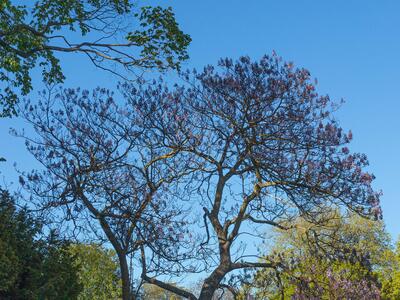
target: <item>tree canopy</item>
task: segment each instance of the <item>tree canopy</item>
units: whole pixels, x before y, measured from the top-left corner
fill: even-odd
[[[222,59],[217,67],[209,66],[202,72],[181,72],[184,84],[171,87],[163,81],[124,83],[120,87],[124,102],[116,101],[113,93],[100,88],[92,92],[68,89],[52,94],[44,94],[38,104],[26,102],[21,108],[21,116],[33,126],[37,134],[36,138],[25,135],[28,149],[46,169],[22,174],[21,183],[31,193],[39,210],[56,213],[60,224],[72,221],[74,232],[109,241],[119,257],[124,300],[132,296],[127,256],[137,257],[140,266],[142,280],[189,299],[210,299],[219,290],[235,291],[234,283],[238,272],[260,268],[279,269],[282,263],[271,256],[257,262],[257,255],[247,251],[241,236],[250,234],[261,239],[260,227],[290,229],[299,217],[312,224],[322,224],[332,217],[325,212],[333,209],[346,209],[368,218],[381,219],[380,194],[372,188],[373,175],[366,171],[368,160],[364,154],[351,153],[347,145],[352,139],[351,131],[345,132],[331,114],[337,107],[327,96],[319,95],[308,71],[284,62],[274,54],[255,62],[244,56],[237,61]],[[176,276],[193,272],[208,272],[198,297],[189,291],[161,280],[163,275]]]
[[[190,169],[196,177],[196,181],[191,181],[198,205],[204,212],[203,228],[205,239],[197,250],[210,272],[203,285],[199,299],[210,299],[217,289],[229,285],[229,277],[239,270],[259,268],[280,268],[274,258],[256,263],[241,242],[241,236],[248,234],[256,238],[259,226],[286,228],[299,216],[312,223],[320,223],[328,207],[342,207],[370,217],[380,218],[379,194],[371,186],[374,176],[365,170],[368,163],[365,154],[351,153],[347,145],[353,137],[351,131],[345,133],[331,115],[334,106],[328,96],[319,96],[308,71],[283,62],[278,56],[264,56],[260,61],[252,61],[247,56],[235,61],[228,59],[221,60],[218,67],[208,66],[204,71],[182,74],[187,83],[172,90],[161,84],[150,86],[146,89],[133,86],[124,93],[132,99],[146,98],[149,102],[141,107],[141,113],[146,115],[146,125],[151,128],[162,128],[161,135],[153,142],[188,155]],[[196,300],[194,295],[188,296]]]

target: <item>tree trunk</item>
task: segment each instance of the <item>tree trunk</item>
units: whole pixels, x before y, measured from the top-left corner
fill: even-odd
[[[124,253],[118,253],[118,255],[120,266],[121,273],[122,289],[122,299],[125,300],[134,300],[131,290],[129,274],[129,270],[126,257]]]
[[[221,265],[219,265],[206,280],[205,280],[201,290],[200,296],[199,296],[198,300],[209,300],[211,299],[218,288],[222,280],[228,271],[228,267]]]

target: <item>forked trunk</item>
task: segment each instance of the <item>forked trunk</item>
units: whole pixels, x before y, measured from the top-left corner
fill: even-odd
[[[217,290],[222,280],[228,272],[228,268],[225,266],[219,265],[209,277],[205,280],[201,290],[200,296],[199,296],[198,300],[211,300],[214,294]]]

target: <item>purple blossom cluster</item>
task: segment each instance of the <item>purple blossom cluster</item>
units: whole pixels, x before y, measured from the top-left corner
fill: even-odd
[[[291,299],[294,300],[307,300],[311,299],[316,300],[323,299],[328,294],[330,299],[345,300],[381,300],[379,288],[372,282],[366,279],[350,279],[346,271],[334,272],[329,268],[326,273],[327,284],[319,284],[314,281],[313,280],[312,285],[305,279],[299,283],[294,294]]]

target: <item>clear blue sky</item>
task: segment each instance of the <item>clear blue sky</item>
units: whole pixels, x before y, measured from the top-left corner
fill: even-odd
[[[387,228],[395,239],[400,233],[400,178],[398,174],[400,169],[400,94],[400,1],[350,0],[322,1],[312,0],[292,1],[248,0],[180,1],[150,1],[154,4],[172,5],[182,29],[191,35],[193,41],[189,49],[190,58],[185,67],[201,67],[209,63],[214,63],[221,57],[235,57],[246,55],[257,58],[274,50],[286,60],[293,61],[296,65],[308,68],[314,77],[318,77],[320,93],[327,93],[334,99],[344,98],[346,102],[336,115],[345,129],[352,129],[354,136],[352,150],[366,153],[370,160],[370,169],[377,177],[375,188],[383,190],[382,204]],[[22,142],[8,135],[9,126],[23,127],[22,122],[17,119],[0,121],[0,154],[9,160],[0,166],[0,170],[6,182],[15,181],[16,175],[11,164],[16,161],[21,169],[29,169],[35,166],[25,150]],[[77,55],[62,55],[64,69],[67,76],[66,86],[90,88],[100,85],[114,87],[117,79],[111,75],[98,71],[83,58]],[[148,4],[148,1],[141,0],[140,4]]]

